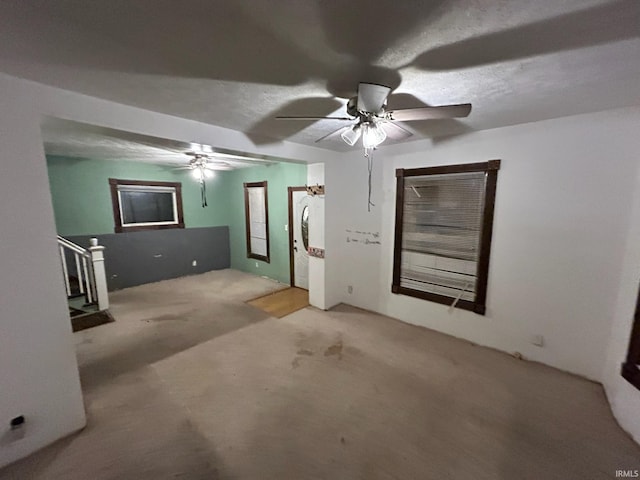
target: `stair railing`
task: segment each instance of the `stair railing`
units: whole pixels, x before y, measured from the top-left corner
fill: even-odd
[[[90,247],[86,249],[63,237],[59,236],[57,238],[64,280],[65,290],[68,297],[72,297],[76,295],[84,295],[87,304],[97,304],[99,310],[106,310],[109,306],[106,282],[106,274],[104,266],[104,246],[97,245],[97,239],[92,238]],[[71,282],[71,277],[75,272],[78,283],[78,291],[74,293]]]

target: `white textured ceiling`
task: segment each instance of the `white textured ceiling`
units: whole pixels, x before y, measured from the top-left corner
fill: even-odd
[[[218,148],[203,150],[209,146],[161,138],[55,118],[47,116],[40,125],[46,154],[80,158],[92,158],[106,160],[125,160],[185,167],[194,157],[187,152],[205,153],[209,160],[209,164],[213,166],[217,164],[223,169],[234,169],[260,165],[267,165],[277,162],[290,160],[284,158],[252,154]]]
[[[273,120],[276,115],[309,115],[342,114],[346,98],[354,94],[358,81],[386,84],[394,88],[389,108],[471,102],[474,111],[464,120],[436,120],[406,123],[415,134],[412,139],[441,136],[617,107],[640,104],[640,0],[435,0],[431,1],[397,0],[134,0],[3,0],[0,4],[0,71],[102,98],[246,132],[257,145],[276,139],[308,144],[341,125],[335,121],[287,122]],[[348,148],[339,140],[321,142],[316,146],[340,150]]]

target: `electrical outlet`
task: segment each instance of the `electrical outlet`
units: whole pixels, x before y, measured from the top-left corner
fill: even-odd
[[[19,416],[14,418],[10,420],[10,426],[12,430],[18,429],[23,427],[25,422],[25,417],[22,415]]]
[[[196,267],[197,265],[197,260],[193,260],[192,263],[192,267]]]
[[[16,441],[22,440],[25,436],[26,431],[25,424],[26,421],[24,416],[21,415],[10,420],[10,431],[4,434],[4,438],[11,442]]]
[[[353,292],[353,286],[349,285],[347,288],[348,294],[352,294]]]
[[[255,267],[258,268],[259,267],[259,263],[257,262],[255,262]]]
[[[284,229],[287,233],[288,229],[288,224],[285,224],[284,227]]]

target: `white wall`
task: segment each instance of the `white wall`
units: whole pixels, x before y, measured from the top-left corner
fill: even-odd
[[[325,165],[328,196],[326,200],[327,298],[330,305],[341,301],[509,352],[521,352],[525,357],[597,380],[602,379],[611,319],[614,314],[638,164],[640,109],[634,108],[558,119],[475,133],[434,143],[421,141],[383,148],[376,152],[373,181],[375,209],[368,213],[366,207],[366,160],[359,151]],[[460,310],[449,314],[447,306],[391,293],[392,261],[395,203],[395,169],[482,161],[502,159],[498,182],[486,317]],[[379,231],[382,245],[345,243],[346,229]],[[531,335],[544,335],[545,345],[541,348],[530,344]],[[353,294],[346,293],[349,285],[353,285]]]
[[[327,309],[326,298],[326,286],[325,263],[324,259],[317,258],[309,256],[309,303],[317,308],[323,309]],[[309,246],[325,249],[325,197],[319,195],[309,197]],[[307,173],[307,185],[325,185],[324,167],[324,163],[308,164]]]
[[[39,118],[36,105],[30,101],[29,92],[8,84],[2,78],[0,86],[0,222],[0,402],[0,466],[5,464],[84,426],[85,420],[68,311],[56,249],[56,236],[43,149],[40,139]],[[10,419],[19,415],[25,415],[24,438],[16,440],[9,430]]]
[[[83,426],[85,421],[72,336],[56,250],[56,235],[45,161],[39,127],[43,114],[177,140],[202,142],[216,146],[313,162],[320,162],[326,153],[322,150],[283,142],[256,147],[243,134],[226,129],[155,113],[52,88],[0,74],[0,212],[0,363],[0,466],[22,457]],[[9,419],[21,414],[27,418],[24,438],[17,439],[9,433]]]

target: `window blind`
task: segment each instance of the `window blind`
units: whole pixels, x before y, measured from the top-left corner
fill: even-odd
[[[486,172],[470,172],[449,174],[406,177],[404,181],[403,224],[400,281],[400,286],[423,292],[428,292],[471,301],[475,299],[481,230],[483,218]]]

